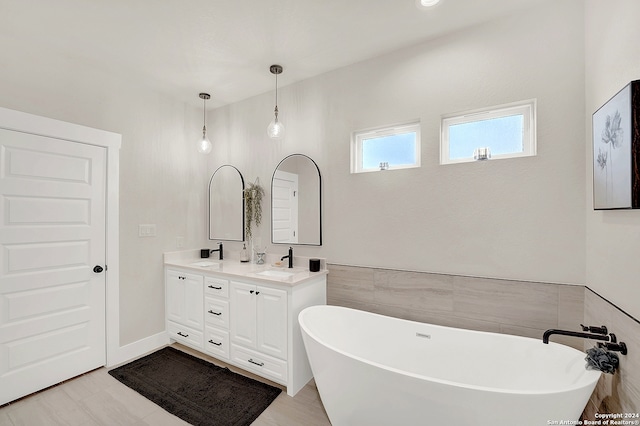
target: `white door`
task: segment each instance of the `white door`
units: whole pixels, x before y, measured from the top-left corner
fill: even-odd
[[[274,175],[272,185],[272,215],[273,243],[298,243],[298,175],[291,173],[278,170]]]
[[[0,404],[7,402],[101,366],[105,365],[105,270],[105,205],[106,148],[7,130],[0,130]]]

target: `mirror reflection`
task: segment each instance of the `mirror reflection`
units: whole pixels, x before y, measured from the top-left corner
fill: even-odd
[[[236,167],[229,165],[223,165],[214,172],[211,178],[209,186],[209,240],[244,241],[244,199],[243,195],[244,185],[244,180],[241,173]]]
[[[310,157],[300,154],[294,154],[287,157],[280,162],[273,174],[271,191],[272,203],[272,243],[300,244],[305,245],[322,245],[321,218],[321,175],[317,165]]]

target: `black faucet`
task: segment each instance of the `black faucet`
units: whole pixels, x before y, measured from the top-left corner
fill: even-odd
[[[597,340],[608,341],[610,340],[610,337],[607,335],[600,334],[570,331],[566,330],[550,329],[545,331],[543,335],[543,343],[548,344],[550,336],[555,334],[569,336],[578,337]]]
[[[293,268],[293,250],[291,246],[288,251],[288,255],[281,257],[281,261],[285,259],[286,258],[288,258],[288,268]]]
[[[219,243],[218,244],[219,248],[218,249],[214,249],[210,250],[210,253],[217,252],[219,252],[219,260],[223,260],[223,243],[221,242]]]
[[[598,348],[604,348],[610,351],[620,352],[622,355],[626,355],[628,352],[626,344],[623,341],[618,343],[617,336],[613,333],[608,333],[607,327],[603,325],[599,327],[595,326],[586,326],[579,324],[584,332],[576,332],[564,330],[550,329],[544,332],[543,337],[543,343],[548,344],[549,337],[554,334],[570,336],[604,341],[608,343],[598,343]]]

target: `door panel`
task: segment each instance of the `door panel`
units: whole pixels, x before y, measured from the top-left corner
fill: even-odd
[[[57,139],[0,129],[0,404],[4,403],[101,366],[105,364],[105,272],[93,273],[94,265],[105,266],[105,202],[106,150],[100,147]]]
[[[263,352],[283,359],[287,358],[287,314],[288,308],[287,291],[258,286],[258,293],[256,310],[257,324],[257,349]]]
[[[183,285],[183,280],[180,278],[186,275],[173,270],[167,270],[166,285],[166,314],[168,319],[180,323],[184,320],[185,296]]]
[[[297,194],[298,188],[298,175],[278,170],[275,174],[272,181],[272,237],[274,243],[296,243],[298,240],[298,198]]]
[[[9,322],[26,319],[30,317],[40,316],[51,311],[63,311],[72,309],[76,307],[85,306],[90,302],[90,286],[85,282],[67,284],[56,287],[47,287],[42,289],[31,291],[24,291],[6,295],[6,301],[7,317]]]
[[[230,289],[230,304],[231,316],[230,323],[231,337],[232,341],[245,345],[252,348],[256,348],[256,306],[255,285],[252,285],[239,282],[231,282]]]
[[[203,276],[192,274],[186,274],[186,278],[183,283],[185,295],[184,320],[184,324],[199,330],[202,330],[204,326],[204,316],[203,314],[204,308],[203,291],[204,293],[203,282]]]

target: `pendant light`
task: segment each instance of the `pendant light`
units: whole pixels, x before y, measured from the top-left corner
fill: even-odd
[[[278,119],[277,93],[278,86],[277,83],[277,76],[283,72],[282,66],[278,65],[270,65],[270,72],[275,75],[276,88],[275,95],[275,99],[274,120],[268,125],[267,132],[268,136],[272,139],[280,139],[283,135],[284,131],[284,127]]]
[[[420,9],[426,9],[432,7],[436,5],[441,1],[439,0],[416,0],[416,6]]]
[[[198,151],[203,154],[207,154],[211,152],[212,148],[212,144],[206,135],[206,100],[210,99],[210,95],[206,93],[200,93],[199,96],[203,101],[203,132],[201,140],[198,143]]]

